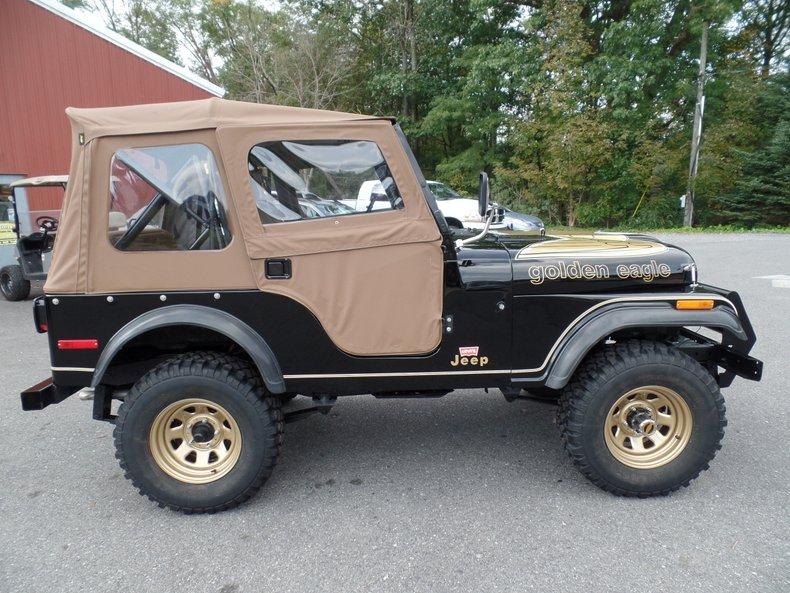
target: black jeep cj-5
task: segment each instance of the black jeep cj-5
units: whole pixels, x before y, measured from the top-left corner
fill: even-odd
[[[151,500],[185,512],[212,512],[236,506],[254,494],[271,474],[281,448],[284,421],[331,406],[338,396],[371,393],[377,397],[439,396],[458,388],[498,388],[511,400],[524,390],[558,398],[561,438],[575,465],[600,488],[625,496],[663,495],[687,484],[706,468],[720,446],[726,420],[720,389],[739,376],[759,381],[762,364],[748,355],[756,339],[738,294],[698,283],[694,260],[683,250],[640,235],[604,234],[582,237],[473,234],[449,230],[398,126],[390,120],[357,115],[214,100],[91,110],[69,109],[75,144],[67,193],[44,296],[34,302],[35,327],[48,334],[53,377],[21,394],[24,409],[42,409],[88,386],[94,388],[93,418],[114,422],[116,453],[127,476]],[[371,180],[386,188],[385,206],[339,216],[307,217],[301,199],[346,200]],[[479,211],[491,221],[497,208],[488,207],[488,178],[481,174]],[[314,407],[287,412],[296,394],[313,397]]]

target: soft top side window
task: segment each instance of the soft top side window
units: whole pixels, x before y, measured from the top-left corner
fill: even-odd
[[[325,217],[333,217],[369,213],[374,211],[403,209],[403,202],[384,157],[375,142],[359,140],[314,140],[310,141],[278,141],[261,143],[253,147],[248,156],[250,183],[262,223],[267,224]]]
[[[225,213],[226,197],[214,156],[209,148],[201,144],[184,144],[141,148],[129,148],[116,151],[111,162],[110,193],[110,209],[108,221],[108,238],[117,249],[127,251],[156,251],[217,250],[227,246],[231,238]]]

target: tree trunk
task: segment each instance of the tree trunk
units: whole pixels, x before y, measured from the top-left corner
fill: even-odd
[[[770,74],[770,66],[773,56],[774,50],[770,32],[767,32],[763,44],[763,52],[761,68],[761,77],[766,80]]]
[[[418,69],[416,43],[416,27],[414,5],[414,0],[403,0],[403,38],[401,42],[401,71],[404,76],[408,75],[408,83],[404,85],[402,101],[402,114],[405,118],[414,119],[416,115],[416,99],[413,87],[414,78]]]
[[[566,214],[567,220],[567,226],[571,227],[575,227],[577,221],[576,204],[573,198],[569,198],[567,205],[567,210]]]
[[[704,93],[708,30],[708,23],[704,21],[701,41],[696,103],[693,124],[691,150],[689,165],[689,171],[683,221],[683,226],[688,227],[693,226],[695,189],[702,129],[702,121],[704,105]]]
[[[762,38],[762,49],[761,72],[761,77],[764,79],[770,75],[770,65],[774,55],[775,49],[774,36],[778,27],[782,27],[782,23],[777,23],[775,19],[776,18],[775,7],[773,0],[768,2],[765,18],[765,28],[760,34]]]

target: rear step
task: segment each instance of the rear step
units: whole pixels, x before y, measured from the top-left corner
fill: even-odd
[[[22,410],[26,411],[41,410],[50,405],[59,403],[74,393],[78,389],[57,389],[53,383],[52,378],[50,377],[27,389],[21,393]]]

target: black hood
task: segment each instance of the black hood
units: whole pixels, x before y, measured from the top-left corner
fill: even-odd
[[[489,235],[483,241],[464,247],[471,251],[477,249],[490,250],[498,247],[507,251],[511,260],[515,294],[596,292],[604,290],[628,291],[691,284],[694,261],[685,250],[644,235],[612,233],[597,233],[593,235],[562,235],[544,236],[515,234]]]

